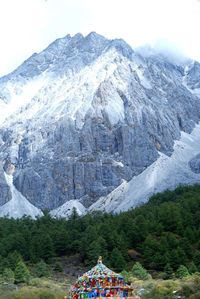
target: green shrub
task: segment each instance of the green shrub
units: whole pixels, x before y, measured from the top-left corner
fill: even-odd
[[[63,299],[66,294],[66,291],[63,290],[53,284],[52,287],[46,288],[48,287],[42,287],[38,288],[35,287],[25,286],[17,290],[8,290],[5,292],[1,292],[1,288],[0,291],[0,298],[3,299]]]
[[[180,265],[176,272],[176,275],[178,278],[182,278],[186,277],[190,275],[188,270],[187,267],[183,266],[185,265]]]
[[[184,295],[187,299],[194,291],[191,285],[188,285],[186,284],[182,286],[182,292],[181,290],[182,295]]]
[[[49,267],[42,259],[40,262],[36,264],[33,270],[33,272],[34,276],[39,277],[48,277],[50,276],[50,272]]]
[[[148,298],[152,298],[157,299],[165,298],[169,299],[170,298],[174,298],[174,297],[170,289],[165,286],[161,285],[159,285],[155,287],[154,288],[148,295]]]
[[[188,298],[190,299],[199,299],[200,297],[200,292],[196,292],[198,293],[193,294]]]
[[[128,283],[130,281],[131,273],[125,270],[124,269],[121,273],[121,274],[123,277],[126,283]]]
[[[132,275],[140,279],[144,280],[149,278],[149,275],[145,268],[143,268],[143,266],[138,262],[136,262],[133,267],[131,273],[132,271]]]

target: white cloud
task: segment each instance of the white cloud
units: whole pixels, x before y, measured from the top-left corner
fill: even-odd
[[[137,46],[148,43],[154,45],[159,40],[165,40],[181,49],[187,54],[197,59],[200,59],[200,44],[198,39],[200,24],[200,3],[195,0],[124,0],[120,1],[112,0],[100,0],[102,1],[87,0],[88,7],[90,7],[91,13],[93,16],[93,27],[97,32],[101,32],[111,37],[123,37],[133,46]],[[88,31],[91,30],[91,25],[87,24]]]
[[[1,38],[0,57],[0,76],[12,70],[19,64],[34,52],[40,51],[55,39],[66,35],[69,33],[73,35],[78,32],[86,34],[91,31],[95,31],[110,38],[118,37],[123,38],[134,47],[147,43],[154,45],[158,43],[158,40],[165,40],[165,44],[172,44],[183,52],[195,59],[200,60],[200,46],[199,39],[200,17],[200,3],[196,0],[0,0],[0,34]]]

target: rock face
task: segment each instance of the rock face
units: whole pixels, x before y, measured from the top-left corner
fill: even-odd
[[[75,37],[68,36],[57,40],[41,53],[34,54],[12,73],[0,79],[0,159],[5,171],[8,165],[14,165],[14,185],[21,194],[32,204],[38,208],[52,210],[61,206],[70,200],[79,200],[85,207],[89,207],[101,197],[105,197],[125,181],[130,181],[133,177],[138,175],[159,158],[159,152],[169,156],[173,153],[174,140],[180,139],[181,131],[190,133],[200,118],[200,102],[199,98],[200,66],[197,62],[188,61],[180,66],[170,62],[164,55],[155,53],[145,57],[134,51],[122,40],[108,40],[94,32],[85,37],[78,33]],[[11,194],[2,170],[0,174],[0,206],[10,199]]]
[[[189,165],[192,171],[195,173],[199,174],[200,172],[200,154],[197,155],[189,161]]]
[[[3,168],[0,164],[0,205],[2,205],[9,201],[12,198],[11,191],[6,181],[4,174]]]
[[[159,152],[159,158],[139,175],[134,177],[128,182],[125,181],[118,187],[109,194],[107,196],[99,198],[96,202],[89,207],[89,211],[99,210],[107,212],[114,212],[118,213],[140,205],[147,202],[148,198],[154,194],[167,189],[172,189],[181,184],[194,184],[200,182],[200,174],[198,171],[198,154],[200,151],[200,124],[197,124],[191,134],[181,132],[181,136],[180,140],[176,140],[174,146],[172,155],[168,156],[163,153]],[[193,167],[193,161],[195,161],[195,169],[191,168],[191,163]]]

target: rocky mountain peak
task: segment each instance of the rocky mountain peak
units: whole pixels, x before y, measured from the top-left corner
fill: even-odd
[[[11,206],[24,205],[25,209],[16,213],[17,217],[33,209],[32,215],[41,215],[43,209],[48,209],[52,215],[68,215],[73,207],[77,207],[80,213],[84,213],[89,209],[104,209],[113,212],[129,208],[139,204],[145,200],[156,190],[158,181],[160,182],[160,190],[167,186],[166,181],[175,169],[170,166],[170,171],[162,176],[162,165],[170,165],[171,157],[176,160],[175,166],[179,171],[175,183],[197,181],[199,174],[193,172],[189,166],[186,172],[181,173],[182,162],[187,160],[184,165],[193,165],[200,151],[198,147],[198,130],[192,135],[195,127],[200,118],[200,95],[198,87],[200,71],[199,64],[195,61],[195,70],[191,71],[194,66],[177,65],[162,55],[143,55],[134,50],[122,39],[109,40],[93,32],[85,37],[79,34],[58,39],[41,52],[33,55],[9,75],[0,79],[0,160],[2,166],[0,170],[0,186],[2,191],[0,195],[0,215],[5,215],[8,209],[12,216]],[[176,153],[182,141],[187,151],[180,154],[184,157],[179,161]],[[195,141],[195,151],[188,154],[190,135]],[[137,184],[144,192],[138,193],[138,200],[132,195]],[[173,145],[182,138],[176,149]],[[169,179],[169,188],[175,187]],[[145,177],[145,187],[141,182]],[[13,170],[6,173],[7,168]],[[5,206],[9,200],[13,201]],[[188,159],[193,159],[191,164]],[[164,182],[158,180],[163,178]],[[128,190],[132,190],[130,195]]]

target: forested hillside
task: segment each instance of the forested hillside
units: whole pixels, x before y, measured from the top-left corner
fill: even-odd
[[[13,260],[17,256],[16,251],[22,256],[25,261],[36,263],[42,259],[47,262],[50,262],[52,257],[80,254],[81,260],[86,266],[94,265],[98,256],[103,255],[104,263],[117,271],[124,269],[130,270],[136,260],[143,264],[146,269],[150,270],[163,271],[168,263],[174,271],[181,265],[187,266],[191,271],[200,270],[200,186],[196,185],[191,187],[179,187],[174,191],[167,191],[156,195],[151,198],[148,204],[127,212],[116,215],[96,213],[87,215],[83,217],[79,217],[75,211],[69,220],[61,219],[52,219],[46,212],[45,216],[35,221],[28,218],[18,220],[2,218],[0,220],[0,272],[4,269],[13,267]]]

